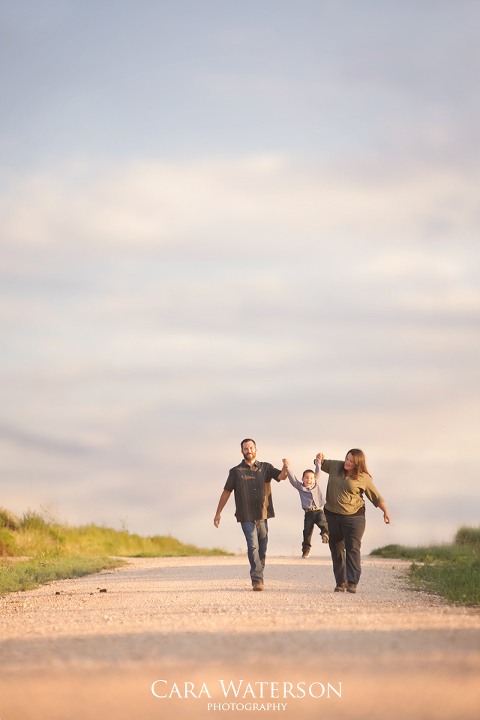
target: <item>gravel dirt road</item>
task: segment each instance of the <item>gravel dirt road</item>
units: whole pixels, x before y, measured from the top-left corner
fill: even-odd
[[[312,718],[370,720],[384,717],[417,720],[478,720],[480,716],[480,611],[453,607],[438,598],[410,590],[405,580],[406,562],[364,558],[362,578],[356,595],[335,593],[330,559],[268,558],[264,593],[251,592],[246,557],[211,557],[135,559],[122,568],[79,579],[58,581],[34,590],[1,598],[0,720],[136,720],[206,718],[229,714]]]

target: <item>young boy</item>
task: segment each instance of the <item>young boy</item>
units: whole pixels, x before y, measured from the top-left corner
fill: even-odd
[[[291,485],[299,491],[302,507],[305,512],[302,549],[302,558],[305,559],[309,557],[311,546],[311,540],[315,524],[320,528],[323,543],[328,543],[329,538],[327,521],[323,509],[325,499],[319,486],[318,481],[320,473],[320,464],[316,462],[316,473],[312,470],[308,469],[304,471],[301,482],[291,473],[289,460],[285,458],[283,461],[284,467],[287,471],[287,475]]]

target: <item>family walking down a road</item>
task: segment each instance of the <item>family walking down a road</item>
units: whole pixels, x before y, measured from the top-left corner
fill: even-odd
[[[334,591],[356,593],[361,573],[361,542],[365,529],[365,506],[364,495],[383,512],[385,523],[389,524],[390,520],[384,499],[377,490],[367,469],[364,453],[358,449],[348,450],[344,460],[327,460],[321,452],[317,453],[315,460],[315,470],[305,470],[300,481],[291,473],[289,460],[285,457],[281,470],[266,462],[261,462],[256,459],[257,448],[254,440],[247,438],[241,442],[242,462],[231,469],[220,498],[213,523],[218,529],[222,511],[233,491],[235,502],[235,515],[245,535],[253,591],[264,590],[264,572],[268,539],[268,519],[274,518],[271,484],[273,479],[279,482],[288,478],[293,487],[298,490],[305,516],[303,533],[302,558],[308,558],[314,526],[319,526],[323,542],[328,542],[331,554],[336,585]],[[321,471],[328,474],[325,499],[319,485]]]

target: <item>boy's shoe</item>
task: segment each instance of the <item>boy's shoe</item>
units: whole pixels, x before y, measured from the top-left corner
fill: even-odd
[[[335,587],[334,592],[345,592],[346,586],[347,588],[347,583],[345,582],[340,584]]]
[[[310,549],[308,549],[304,551],[302,555],[302,559],[305,559],[309,557],[310,553]]]
[[[329,542],[329,535],[328,533],[324,533],[322,536],[322,543],[326,544],[327,543]]]
[[[252,585],[252,590],[255,591],[263,591],[264,589],[264,587],[263,582],[259,581],[255,581]]]
[[[356,592],[357,585],[356,584],[352,582],[348,582],[347,585],[347,589],[346,587],[347,592],[352,593],[356,593]]]

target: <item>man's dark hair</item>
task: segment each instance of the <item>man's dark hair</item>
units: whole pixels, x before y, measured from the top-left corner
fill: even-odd
[[[255,449],[256,448],[256,444],[254,440],[250,438],[245,438],[247,439],[242,440],[241,444],[241,448],[243,452],[243,447],[244,443],[251,442],[255,445]]]

